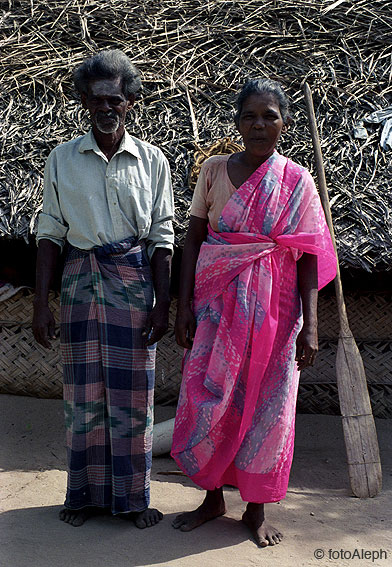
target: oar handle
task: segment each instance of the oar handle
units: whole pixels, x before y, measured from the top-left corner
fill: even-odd
[[[329,200],[322,155],[320,143],[315,116],[312,94],[309,85],[305,82],[303,86],[309,124],[314,152],[320,197],[337,257],[337,248]],[[351,334],[349,327],[342,287],[339,263],[337,259],[337,274],[334,281],[337,300],[341,331],[345,334]]]

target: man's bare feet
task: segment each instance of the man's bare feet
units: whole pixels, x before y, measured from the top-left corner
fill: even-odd
[[[250,530],[253,537],[256,543],[259,547],[264,547],[277,544],[282,540],[283,536],[276,528],[266,523],[264,511],[264,504],[248,503],[246,510],[242,517],[242,520]]]
[[[158,510],[153,508],[148,508],[140,512],[136,512],[122,513],[118,515],[121,519],[133,521],[138,528],[143,529],[147,527],[151,527],[155,525],[161,521],[164,515]]]
[[[172,525],[175,529],[179,529],[185,532],[190,531],[208,521],[225,514],[226,510],[224,501],[222,488],[212,491],[208,491],[203,502],[196,510],[178,515],[173,522]]]
[[[85,521],[92,516],[105,514],[107,512],[106,509],[102,509],[93,507],[86,507],[79,510],[75,510],[66,508],[62,509],[59,513],[59,519],[75,527],[78,527],[84,524]]]
[[[153,508],[148,508],[141,512],[137,513],[134,519],[135,524],[138,528],[143,529],[147,527],[151,527],[155,525],[161,521],[164,515],[158,510]]]

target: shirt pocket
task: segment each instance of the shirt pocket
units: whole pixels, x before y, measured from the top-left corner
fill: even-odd
[[[148,231],[151,224],[153,209],[153,201],[151,187],[149,183],[141,184],[135,183],[133,179],[121,179],[118,186],[118,195],[119,205],[125,216],[133,225],[138,227],[139,233]]]

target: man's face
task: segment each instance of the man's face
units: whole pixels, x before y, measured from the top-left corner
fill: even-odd
[[[87,95],[82,95],[82,104],[89,112],[93,126],[101,133],[106,134],[113,134],[124,127],[127,112],[132,106],[134,102],[134,95],[130,95],[130,99],[126,99],[122,91],[121,82],[120,78],[115,79],[98,79],[90,82]]]

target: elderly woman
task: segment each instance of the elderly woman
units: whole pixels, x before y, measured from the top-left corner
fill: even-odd
[[[281,541],[282,533],[265,522],[264,504],[282,500],[286,494],[293,452],[296,397],[300,369],[313,365],[317,349],[317,291],[335,277],[336,259],[320,201],[312,178],[306,169],[279,154],[275,147],[281,135],[287,131],[291,122],[287,99],[280,85],[274,81],[257,79],[247,82],[238,97],[235,124],[243,139],[245,150],[236,154],[212,157],[203,164],[193,198],[190,223],[184,250],[176,329],[177,343],[187,349],[184,360],[182,385],[176,419],[172,455],[182,470],[198,485],[208,491],[204,501],[197,510],[179,515],[172,525],[186,532],[226,512],[222,488],[226,484],[238,487],[243,500],[248,503],[243,518],[259,546],[275,545]]]

